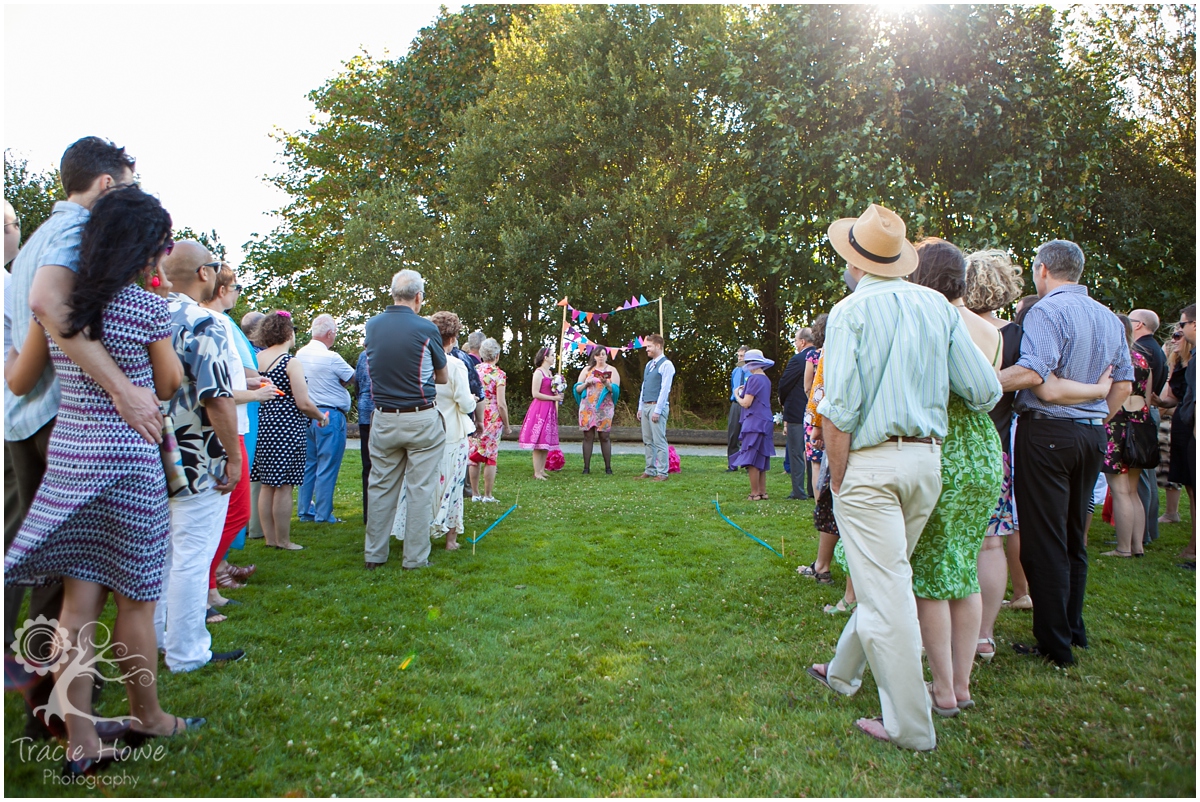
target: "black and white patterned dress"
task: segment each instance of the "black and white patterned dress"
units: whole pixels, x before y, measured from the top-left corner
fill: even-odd
[[[260,405],[258,438],[251,479],[272,487],[303,484],[306,457],[306,442],[309,419],[298,410],[286,367],[294,357],[286,353],[264,373],[285,395]]]
[[[5,584],[35,585],[70,577],[107,587],[136,602],[160,599],[169,530],[167,487],[158,446],[147,442],[120,417],[108,393],[50,341],[50,355],[61,386],[62,400],[48,447],[47,470],[23,525],[5,556]],[[103,312],[102,344],[135,387],[154,388],[147,345],[172,336],[167,301],[132,284],[121,290]]]

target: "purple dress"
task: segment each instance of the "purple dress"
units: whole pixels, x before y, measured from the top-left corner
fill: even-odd
[[[523,422],[518,442],[521,449],[528,450],[548,450],[558,447],[559,443],[557,402],[538,399],[534,399],[531,404]],[[543,374],[540,390],[543,395],[552,395],[551,376]]]
[[[5,558],[5,584],[38,585],[68,577],[98,584],[136,601],[155,601],[160,597],[169,533],[167,488],[159,446],[147,442],[120,417],[108,393],[50,341],[50,355],[62,389],[62,400],[48,446],[47,469],[30,509]],[[167,301],[132,284],[119,291],[104,311],[101,343],[135,386],[154,389],[153,376],[147,345],[172,336]]]
[[[774,426],[770,403],[771,393],[771,383],[769,378],[762,374],[750,374],[746,381],[744,393],[753,396],[753,400],[748,408],[743,408],[741,414],[741,446],[739,451],[734,455],[730,464],[736,467],[753,467],[761,471],[769,470],[771,457],[776,456],[773,441]]]

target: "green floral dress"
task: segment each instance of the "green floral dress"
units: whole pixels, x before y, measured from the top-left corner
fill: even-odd
[[[914,594],[919,598],[940,600],[959,599],[980,592],[977,573],[977,559],[991,514],[1001,491],[1003,477],[1001,441],[988,413],[971,411],[961,398],[951,393],[947,407],[948,428],[941,455],[942,489],[938,502],[924,529],[911,558]]]

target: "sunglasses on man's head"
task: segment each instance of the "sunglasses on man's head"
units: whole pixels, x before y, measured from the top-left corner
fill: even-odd
[[[214,271],[220,268],[223,263],[218,261],[214,262],[205,263],[200,265],[195,269],[198,274],[200,270],[206,267],[213,269]]]

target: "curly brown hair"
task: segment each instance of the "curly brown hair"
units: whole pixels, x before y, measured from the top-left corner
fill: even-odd
[[[455,313],[447,311],[438,311],[433,314],[430,319],[438,329],[441,334],[443,342],[443,348],[457,341],[459,335],[462,329],[462,325],[459,317]]]
[[[1007,307],[1020,297],[1024,287],[1021,267],[1014,265],[1007,253],[997,249],[988,249],[971,253],[967,256],[965,305],[969,310],[978,314],[985,314]]]
[[[290,314],[285,310],[275,310],[264,317],[256,326],[254,343],[262,348],[267,348],[287,342],[294,334],[294,325]]]

